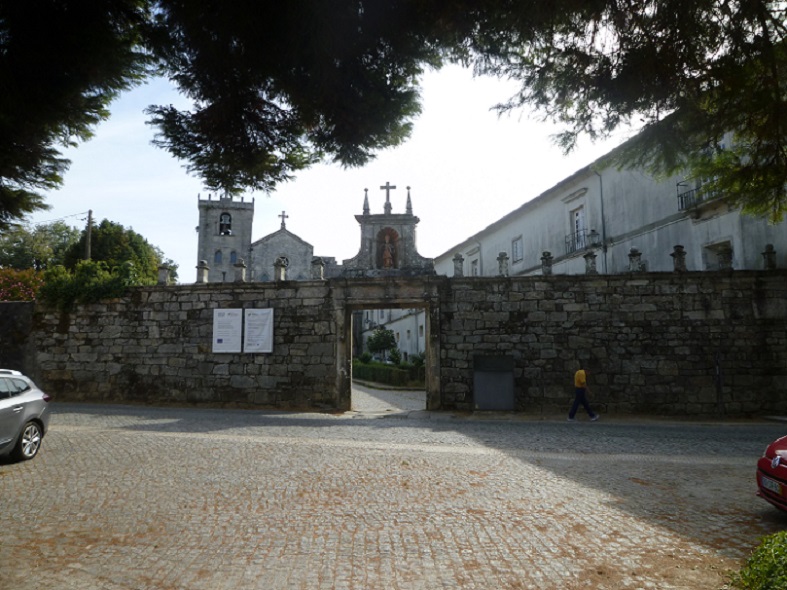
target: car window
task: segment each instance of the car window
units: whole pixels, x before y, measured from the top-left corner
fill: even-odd
[[[0,399],[6,399],[10,397],[12,393],[11,388],[11,384],[7,378],[0,377]]]
[[[29,384],[25,381],[20,379],[11,378],[7,380],[11,382],[11,387],[12,391],[16,393],[20,393],[26,391],[30,388]]]

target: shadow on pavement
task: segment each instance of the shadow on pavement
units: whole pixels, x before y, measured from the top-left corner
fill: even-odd
[[[57,404],[52,423],[130,432],[196,433],[218,433],[237,438],[257,436],[327,440],[368,440],[370,444],[401,444],[401,440],[416,440],[419,446],[452,447],[473,447],[479,444],[552,473],[581,494],[586,487],[601,492],[605,509],[619,509],[724,555],[737,558],[755,546],[760,537],[787,528],[787,516],[755,496],[755,464],[767,444],[784,433],[784,424],[762,422],[712,423],[625,420],[621,418],[591,422],[566,423],[565,418],[550,420],[525,416],[514,419],[465,419],[409,409],[416,398],[359,385],[359,407],[366,403],[370,413],[327,414],[274,411],[79,404]],[[382,419],[373,413],[382,405],[397,412]],[[402,436],[402,429],[419,430],[415,437]]]

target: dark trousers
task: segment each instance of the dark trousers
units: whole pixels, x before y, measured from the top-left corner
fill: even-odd
[[[589,404],[586,394],[586,388],[575,388],[575,398],[569,413],[569,418],[574,418],[580,405],[582,405],[590,417],[594,417],[595,414]]]

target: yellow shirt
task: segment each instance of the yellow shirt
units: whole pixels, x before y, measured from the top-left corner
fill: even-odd
[[[584,370],[580,369],[575,374],[574,379],[575,387],[582,388],[586,387],[587,382],[586,381],[586,374]]]

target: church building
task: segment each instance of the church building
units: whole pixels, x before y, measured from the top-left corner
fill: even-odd
[[[235,282],[241,271],[245,281],[306,280],[340,277],[373,277],[431,275],[435,273],[433,261],[418,255],[416,244],[416,226],[420,220],[413,213],[409,186],[405,214],[394,214],[390,201],[390,192],[397,187],[388,183],[379,188],[385,191],[386,197],[383,214],[371,214],[367,188],[365,190],[362,214],[354,216],[362,230],[358,255],[338,265],[334,257],[315,256],[313,245],[286,229],[287,213],[281,212],[281,226],[279,230],[255,241],[251,239],[254,210],[254,199],[249,202],[229,196],[203,199],[198,196],[199,217],[197,282]]]

